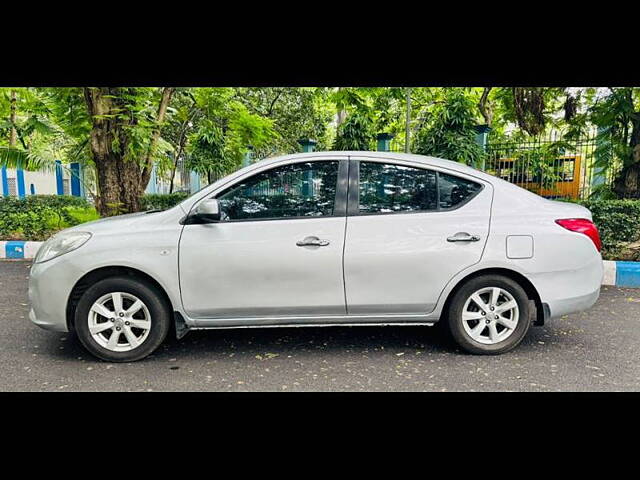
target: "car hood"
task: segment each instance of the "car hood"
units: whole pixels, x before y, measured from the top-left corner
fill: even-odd
[[[162,211],[151,211],[126,214],[103,218],[75,226],[64,231],[84,231],[96,234],[104,234],[128,232],[144,229],[162,224],[168,219],[182,214],[182,209],[175,207],[173,209]]]

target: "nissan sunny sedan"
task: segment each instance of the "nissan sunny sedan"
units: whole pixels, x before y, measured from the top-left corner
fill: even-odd
[[[131,214],[103,219],[61,231],[42,245],[34,261],[29,280],[30,319],[40,327],[61,332],[74,331],[88,351],[107,362],[129,362],[144,358],[160,346],[173,325],[179,338],[190,330],[250,327],[369,325],[433,325],[440,321],[464,350],[476,354],[499,354],[517,347],[532,325],[541,325],[549,319],[589,308],[598,298],[603,273],[599,235],[589,210],[578,205],[545,199],[500,179],[455,162],[424,156],[383,152],[318,152],[273,158],[257,162],[211,184],[168,211]]]

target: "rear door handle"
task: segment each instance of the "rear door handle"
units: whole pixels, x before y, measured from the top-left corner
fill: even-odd
[[[310,236],[296,242],[297,247],[298,246],[327,246],[330,244],[329,240],[324,240],[314,236]]]
[[[465,232],[460,232],[458,233],[457,233],[453,236],[447,238],[448,243],[449,242],[476,242],[480,240],[480,237],[476,235],[471,235]]]

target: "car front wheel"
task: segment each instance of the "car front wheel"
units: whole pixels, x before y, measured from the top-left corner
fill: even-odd
[[[468,352],[476,354],[500,354],[515,348],[523,339],[531,325],[531,310],[529,298],[523,288],[513,279],[499,275],[486,275],[471,279],[457,291],[452,299],[448,313],[448,327],[457,344]]]
[[[170,310],[156,288],[145,282],[127,277],[114,277],[101,280],[85,291],[77,306],[75,314],[75,329],[82,344],[93,354],[102,360],[114,362],[130,362],[144,358],[155,350],[165,338],[170,326]]]

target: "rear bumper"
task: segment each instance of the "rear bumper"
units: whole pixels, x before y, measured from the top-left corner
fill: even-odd
[[[548,305],[548,312],[545,310],[545,320],[549,318],[556,318],[571,313],[583,311],[593,306],[599,297],[603,276],[603,264],[599,254],[590,261],[583,265],[578,269],[552,272],[527,276],[538,291],[542,303]]]
[[[568,298],[549,302],[549,318],[556,318],[566,314],[580,312],[586,310],[595,304],[600,295],[600,287],[595,291],[581,296]]]

